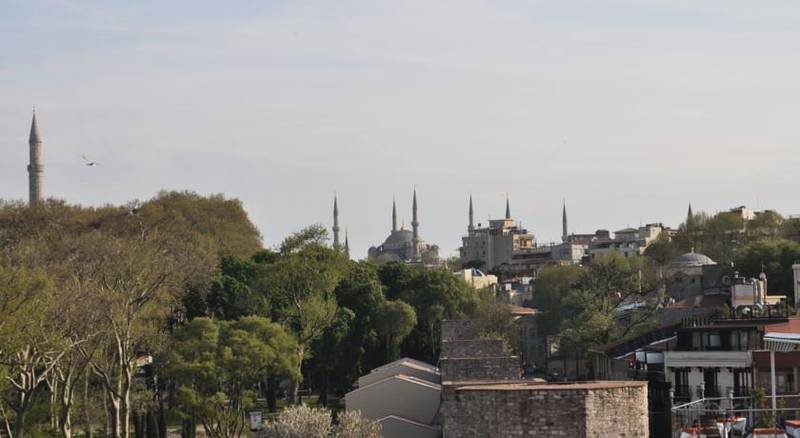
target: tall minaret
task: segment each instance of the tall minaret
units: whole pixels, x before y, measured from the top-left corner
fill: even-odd
[[[29,204],[32,205],[42,201],[43,181],[43,177],[44,167],[42,157],[42,143],[38,128],[35,112],[34,110],[29,138],[30,163],[27,168],[29,175]]]
[[[562,242],[567,242],[569,238],[568,231],[568,225],[566,208],[565,204],[565,200],[563,200],[562,203]]]
[[[346,228],[345,230],[345,234],[344,251],[345,255],[349,258],[350,254],[349,241],[348,232]]]
[[[510,204],[510,202],[508,194],[506,194],[506,204],[505,219],[511,219]]]
[[[397,230],[397,218],[396,203],[394,199],[393,198],[392,217],[392,232],[398,231]]]
[[[333,233],[333,246],[336,250],[340,248],[339,233],[340,230],[338,218],[338,200],[336,194],[334,198],[333,215],[333,225],[332,229]]]
[[[693,217],[693,212],[692,208],[691,203],[689,203],[687,215],[687,224]]]
[[[412,214],[412,233],[413,255],[415,259],[419,257],[419,232],[418,209],[416,192],[415,188],[413,193]]]
[[[474,231],[474,215],[473,204],[472,195],[470,195],[469,202],[469,220],[468,231],[470,232]]]

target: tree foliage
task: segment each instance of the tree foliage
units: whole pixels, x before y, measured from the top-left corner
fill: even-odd
[[[592,264],[584,268],[572,267],[557,267],[545,269],[535,281],[534,302],[541,311],[540,328],[546,334],[559,334],[565,347],[582,349],[603,344],[632,335],[651,326],[654,322],[654,314],[662,300],[663,292],[656,280],[654,269],[645,258],[628,258],[615,254],[596,258]]]
[[[387,350],[387,361],[392,361],[397,359],[399,355],[399,348],[400,344],[404,339],[413,329],[417,322],[416,314],[413,308],[405,302],[398,300],[394,301],[386,300],[381,303],[378,308],[376,314],[376,327],[378,334],[384,338],[384,344]]]
[[[167,331],[183,319],[183,294],[190,289],[202,296],[207,295],[220,255],[249,256],[261,248],[260,237],[237,201],[226,200],[220,196],[203,197],[192,193],[166,192],[147,202],[136,201],[124,206],[80,207],[52,199],[32,207],[19,203],[1,203],[0,208],[0,269],[42,269],[58,294],[60,303],[57,311],[49,313],[43,304],[37,304],[38,315],[46,315],[54,323],[47,326],[53,339],[59,339],[58,348],[49,350],[49,357],[57,357],[45,380],[50,399],[51,426],[59,427],[63,436],[71,435],[71,412],[76,379],[83,379],[87,388],[104,388],[110,413],[111,435],[128,437],[131,432],[130,418],[134,410],[135,373],[141,366],[164,350]],[[13,338],[31,351],[35,343],[17,334]]]
[[[750,243],[742,247],[738,252],[735,262],[735,266],[743,275],[757,277],[762,271],[767,275],[769,291],[770,294],[784,294],[790,297],[789,302],[794,302],[792,298],[794,294],[794,283],[792,265],[800,262],[800,243],[779,239],[777,240],[761,240]]]
[[[246,427],[245,413],[252,405],[257,395],[256,386],[265,374],[281,374],[292,375],[297,372],[297,346],[293,338],[278,325],[260,317],[245,317],[235,321],[216,322],[201,316],[175,332],[166,364],[168,375],[178,384],[177,393],[180,412],[185,416],[195,418],[202,424],[208,436],[216,438],[239,437]]]

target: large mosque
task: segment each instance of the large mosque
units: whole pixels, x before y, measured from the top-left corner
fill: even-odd
[[[398,229],[396,204],[393,200],[392,213],[392,226],[390,234],[381,245],[371,247],[368,251],[368,260],[382,262],[413,262],[429,264],[438,263],[439,259],[438,253],[439,249],[437,245],[430,245],[420,238],[419,233],[418,207],[416,189],[413,193],[411,230],[407,230],[404,223]]]
[[[398,218],[396,204],[393,200],[392,211],[392,227],[389,235],[381,245],[370,247],[368,251],[368,260],[381,263],[394,262],[423,263],[427,265],[440,263],[438,246],[426,243],[419,235],[418,205],[417,201],[416,190],[414,190],[412,204],[412,221],[410,230],[406,228],[404,222],[398,229]],[[338,200],[335,196],[333,210],[333,247],[342,250],[349,255],[349,244],[346,233],[343,246],[340,239]]]

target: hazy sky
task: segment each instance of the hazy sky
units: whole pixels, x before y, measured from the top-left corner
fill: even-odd
[[[582,232],[660,221],[675,227],[684,217],[689,200],[697,210],[716,211],[742,204],[800,214],[797,191],[800,161],[800,2],[791,0],[435,1],[148,1],[0,0],[0,198],[27,198],[27,140],[32,106],[36,106],[45,149],[45,193],[74,203],[97,204],[149,198],[162,189],[185,189],[240,198],[269,246],[303,226],[317,222],[329,225],[333,194],[339,192],[341,225],[348,228],[354,257],[364,257],[369,246],[382,242],[389,230],[392,195],[397,197],[400,216],[410,223],[411,189],[418,188],[422,238],[440,245],[444,256],[456,250],[466,226],[468,195],[474,194],[477,220],[502,216],[505,193],[510,193],[512,214],[544,242],[560,237],[560,200],[566,197],[571,231]],[[82,165],[81,154],[103,163],[94,169]]]

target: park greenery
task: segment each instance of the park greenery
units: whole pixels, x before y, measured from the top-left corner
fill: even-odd
[[[152,199],[120,206],[82,207],[51,199],[31,207],[15,202],[0,203],[0,423],[7,437],[60,436],[165,437],[169,427],[180,427],[182,436],[191,437],[200,429],[209,437],[240,437],[247,428],[245,413],[254,408],[277,413],[285,403],[298,405],[309,390],[323,408],[352,388],[359,375],[403,355],[434,362],[439,352],[439,324],[442,318],[474,317],[490,296],[467,285],[443,269],[428,270],[395,263],[378,265],[350,260],[341,250],[331,248],[324,227],[311,225],[286,238],[277,248],[264,248],[260,235],[237,200],[184,192],[164,192]],[[327,420],[332,436],[374,436],[375,425],[348,412]],[[292,423],[290,411],[270,424]]]

